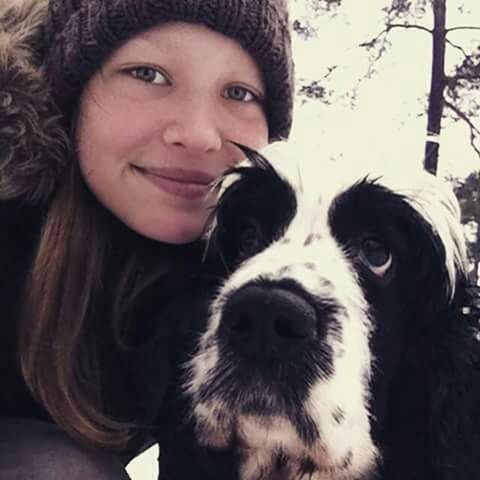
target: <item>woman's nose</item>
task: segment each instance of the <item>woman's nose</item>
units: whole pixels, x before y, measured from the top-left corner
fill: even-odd
[[[217,118],[208,109],[198,106],[195,108],[178,110],[165,125],[163,131],[163,140],[167,145],[186,149],[193,154],[203,154],[216,152],[220,150],[222,146],[222,137]]]

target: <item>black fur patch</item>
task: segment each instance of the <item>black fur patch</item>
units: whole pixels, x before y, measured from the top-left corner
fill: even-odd
[[[217,219],[217,226],[212,237],[209,242],[209,254],[211,258],[220,255],[223,264],[230,272],[243,260],[257,254],[282,235],[294,217],[297,209],[296,195],[290,184],[281,178],[265,157],[245,146],[237,145],[243,152],[254,167],[236,167],[228,171],[227,175],[238,174],[240,178],[227,188],[223,194],[213,214]]]
[[[345,417],[345,412],[339,407],[338,407],[332,412],[332,416],[335,421],[337,424],[341,424],[344,421]]]

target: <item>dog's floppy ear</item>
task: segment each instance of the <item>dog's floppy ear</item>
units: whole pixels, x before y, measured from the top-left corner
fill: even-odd
[[[211,229],[208,235],[208,257],[219,255],[223,266],[230,270],[234,268],[243,260],[261,251],[281,234],[290,223],[296,212],[297,205],[295,192],[290,184],[280,175],[266,158],[256,151],[242,145],[237,145],[246,156],[246,161],[229,170],[223,178],[222,184],[224,189],[221,194],[211,222]]]
[[[34,202],[44,201],[50,196],[67,159],[67,135],[61,124],[61,116],[54,105],[44,73],[42,64],[43,58],[44,27],[48,13],[48,0],[9,0],[0,2],[0,199],[22,197]]]
[[[411,210],[405,214],[406,228],[410,228],[410,235],[413,241],[408,255],[411,259],[408,276],[412,281],[412,304],[416,305],[417,317],[436,323],[448,312],[462,295],[461,291],[465,288],[468,265],[464,232],[462,224],[459,204],[451,187],[448,183],[426,172],[418,172],[413,176],[404,176],[400,179],[387,178],[381,182],[401,197]]]
[[[457,268],[455,275],[455,284],[452,289],[452,297],[447,305],[438,311],[430,329],[432,350],[431,355],[431,414],[430,418],[433,458],[438,469],[438,479],[445,465],[449,465],[452,475],[461,478],[478,478],[477,456],[480,425],[480,288],[470,284],[465,269]]]
[[[431,229],[432,248],[430,272],[425,271],[425,280],[418,284],[419,296],[425,295],[427,299],[425,312],[418,319],[420,323],[428,322],[419,345],[428,358],[430,415],[429,420],[433,467],[432,478],[445,478],[445,469],[448,464],[449,478],[478,478],[477,456],[480,427],[480,338],[479,334],[480,310],[480,288],[469,284],[465,237],[462,225],[459,204],[450,186],[438,180],[432,179],[412,200],[412,206],[418,210]]]

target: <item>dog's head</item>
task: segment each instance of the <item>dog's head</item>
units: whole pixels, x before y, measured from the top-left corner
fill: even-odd
[[[459,285],[465,283],[465,249],[457,202],[452,192],[430,174],[417,172],[414,178],[356,177],[352,181],[317,170],[315,175],[286,168],[288,160],[275,167],[260,154],[245,149],[250,162],[229,174],[209,234],[209,257],[217,255],[226,269],[225,279],[211,307],[207,328],[189,365],[189,377],[186,387],[191,403],[197,438],[203,445],[217,449],[236,449],[240,458],[239,475],[244,480],[260,478],[302,478],[303,474],[321,480],[370,478],[382,460],[386,426],[391,421],[392,387],[410,366],[426,360],[430,353],[426,339],[448,316],[445,312],[461,308],[457,301]],[[415,381],[404,389],[415,388]],[[407,402],[412,392],[405,392]]]

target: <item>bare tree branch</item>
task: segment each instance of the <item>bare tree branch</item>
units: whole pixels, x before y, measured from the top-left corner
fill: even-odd
[[[361,47],[365,47],[369,48],[373,47],[382,35],[389,33],[389,31],[395,28],[411,29],[415,29],[427,32],[432,34],[432,30],[420,25],[398,24],[390,23],[392,24],[387,24],[386,28],[379,33],[379,34],[372,38],[372,40],[364,42],[358,45]]]
[[[444,99],[445,106],[449,108],[462,120],[466,122],[470,130],[470,144],[480,158],[480,148],[475,143],[478,134],[480,136],[480,131],[473,123],[467,115],[456,106],[448,101],[447,99]]]
[[[338,68],[338,65],[333,65],[327,68],[327,73],[321,78],[326,79]]]
[[[356,85],[351,89],[350,102],[352,108],[353,108],[357,99],[359,89],[364,80],[372,77],[375,72],[375,64],[379,61],[386,51],[389,44],[388,36],[384,34],[382,38],[380,33],[377,38],[372,41],[374,43],[368,48],[373,48],[377,42],[382,42],[378,49],[374,58],[370,58],[369,61],[367,70],[364,75],[361,76],[356,83]],[[364,44],[359,46],[365,46]]]
[[[458,27],[454,27],[447,29],[446,28],[446,33],[459,30],[480,30],[480,27],[474,26],[460,26]]]
[[[448,39],[447,38],[445,39],[446,43],[447,43],[454,48],[460,50],[465,57],[468,58],[469,58],[469,54],[466,52],[464,48],[454,43]]]
[[[431,34],[432,30],[426,27],[420,25],[404,24],[388,24],[386,30],[388,31],[392,29],[393,28],[397,28],[414,29],[421,30],[427,32]]]

